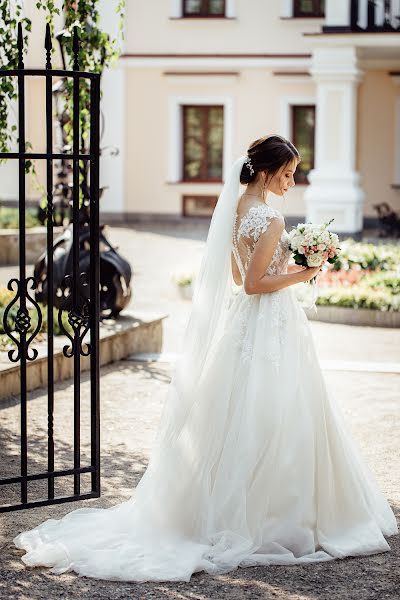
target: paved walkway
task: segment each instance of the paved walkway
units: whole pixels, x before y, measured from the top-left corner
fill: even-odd
[[[133,357],[102,369],[102,497],[96,500],[16,512],[2,515],[0,538],[2,561],[0,577],[0,598],[37,599],[47,598],[132,599],[257,599],[377,600],[381,598],[397,599],[400,582],[400,535],[389,540],[392,552],[304,566],[239,569],[226,575],[213,578],[202,573],[195,574],[190,583],[135,584],[99,581],[76,577],[73,573],[55,577],[45,569],[25,569],[19,558],[20,552],[11,544],[12,537],[22,530],[33,527],[47,518],[57,518],[80,506],[110,506],[128,497],[146,468],[171,371],[169,359],[176,353],[190,308],[190,302],[180,299],[169,277],[174,268],[199,258],[205,240],[205,228],[198,227],[176,232],[173,227],[155,227],[147,230],[143,227],[134,229],[113,229],[111,239],[117,240],[123,254],[131,259],[134,272],[132,308],[163,310],[171,316],[165,322],[164,360],[140,362]],[[400,376],[396,367],[400,354],[399,331],[312,322],[311,326],[329,388],[337,400],[356,439],[396,514],[400,518],[400,461],[399,454],[400,402],[399,398]],[[72,382],[68,381],[57,386],[56,409],[57,469],[70,465],[72,416],[71,405]],[[31,458],[29,466],[31,472],[44,467],[46,420],[46,395],[42,389],[32,393],[28,411],[32,429],[29,448]],[[17,468],[18,404],[16,398],[0,405],[2,457],[11,470]],[[87,403],[82,401],[82,457],[87,457],[89,415]],[[88,380],[85,374],[82,386],[82,399],[87,398]],[[71,488],[71,481],[63,480],[59,492]],[[0,269],[0,286],[5,281],[5,271]],[[38,483],[32,493],[39,495],[42,491]]]

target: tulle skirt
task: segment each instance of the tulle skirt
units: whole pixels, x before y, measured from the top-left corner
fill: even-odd
[[[27,550],[22,559],[29,566],[45,565],[58,573],[72,570],[81,575],[103,579],[133,581],[189,581],[194,572],[203,571],[212,574],[225,573],[241,566],[308,563],[390,551],[386,537],[399,533],[394,515],[349,431],[338,407],[326,388],[315,350],[307,318],[290,288],[269,294],[246,295],[242,289],[232,296],[221,333],[209,352],[200,379],[177,391],[171,383],[156,443],[147,469],[130,499],[108,509],[83,508],[72,511],[60,520],[49,519],[34,529],[20,534],[13,540],[17,547]],[[190,409],[182,411],[182,393],[190,395]]]

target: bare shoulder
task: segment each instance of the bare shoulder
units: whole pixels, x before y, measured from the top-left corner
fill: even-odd
[[[273,216],[271,219],[270,225],[270,229],[275,230],[281,232],[285,229],[285,220],[283,216],[284,215],[278,214],[280,215]]]

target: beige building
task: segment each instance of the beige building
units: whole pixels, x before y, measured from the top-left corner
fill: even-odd
[[[105,117],[105,129],[102,144],[119,147],[119,156],[102,158],[101,185],[109,186],[102,199],[103,220],[125,221],[152,218],[174,219],[211,213],[227,170],[234,159],[243,154],[251,141],[272,132],[287,136],[299,149],[302,159],[296,174],[296,187],[288,192],[285,199],[271,197],[270,202],[281,210],[291,223],[306,219],[316,222],[335,218],[335,229],[340,232],[357,232],[376,221],[375,205],[383,201],[400,212],[400,0],[376,0],[375,7],[367,0],[156,0],[127,0],[124,48],[117,65],[104,75],[102,105]],[[103,26],[114,35],[117,30],[117,20],[114,13],[116,1],[102,0]],[[39,128],[37,115],[32,115],[26,126]]]
[[[121,139],[112,139],[113,126],[109,127],[110,142],[120,146],[123,178],[117,200],[112,185],[104,209],[129,219],[151,215],[174,216],[209,213],[221,188],[221,183],[231,162],[244,152],[252,140],[274,131],[291,139],[299,149],[303,159],[298,169],[296,187],[288,193],[285,200],[276,198],[271,201],[289,217],[320,221],[334,217],[337,231],[356,232],[377,217],[374,205],[383,201],[400,211],[400,28],[400,1],[377,1],[373,16],[367,1],[333,0],[157,0],[150,2],[127,1],[125,48],[107,95]]]

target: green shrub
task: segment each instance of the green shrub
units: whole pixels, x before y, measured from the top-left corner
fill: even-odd
[[[340,242],[341,251],[334,265],[333,269],[337,271],[341,269],[347,270],[354,269],[363,269],[387,271],[391,271],[396,269],[400,263],[400,246],[395,244],[377,244],[359,242],[349,239]]]
[[[19,215],[18,208],[8,207],[0,207],[0,229],[18,229],[19,225]],[[26,228],[30,228],[35,227],[41,225],[36,215],[36,209],[30,208],[25,209],[25,224]]]
[[[366,275],[361,279],[360,284],[364,287],[366,287],[377,290],[386,290],[390,291],[394,295],[400,294],[400,273],[395,271],[394,272],[388,271],[380,271],[382,272],[371,273]]]
[[[400,294],[394,294],[388,289],[384,290],[365,287],[361,285],[356,286],[336,288],[331,289],[327,288],[321,290],[317,299],[317,305],[349,307],[350,308],[362,308],[373,309],[383,311],[400,311]]]

